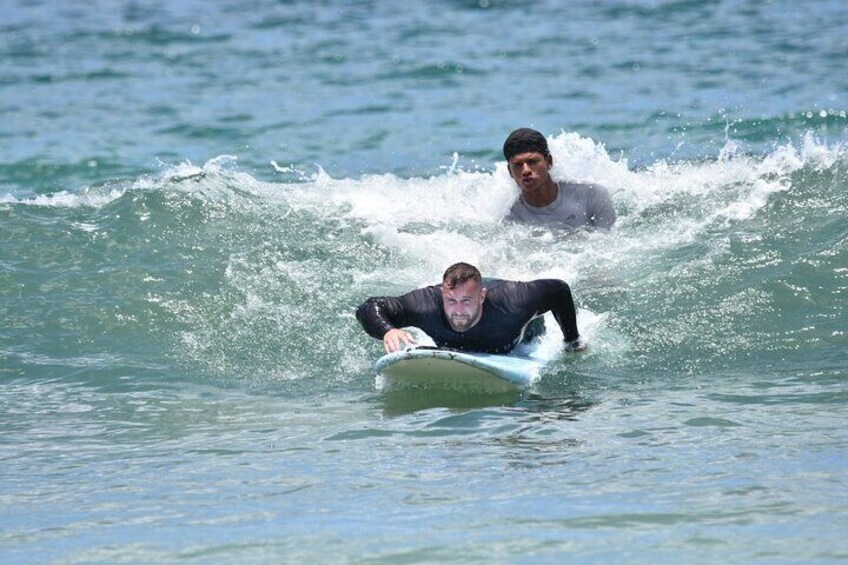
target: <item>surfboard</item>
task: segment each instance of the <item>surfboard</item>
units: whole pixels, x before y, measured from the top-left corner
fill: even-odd
[[[421,389],[445,389],[469,393],[501,393],[518,391],[529,386],[545,363],[544,359],[530,355],[509,354],[505,355],[464,352],[453,350],[428,347],[419,347],[387,354],[376,361],[375,370],[383,377],[383,388],[392,390],[416,388]]]

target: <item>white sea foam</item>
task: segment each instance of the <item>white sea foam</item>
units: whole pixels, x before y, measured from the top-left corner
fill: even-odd
[[[79,192],[63,191],[47,195],[40,195],[33,197],[17,198],[10,195],[0,195],[0,205],[9,204],[21,204],[39,207],[62,208],[73,208],[86,207],[99,208],[106,205],[120,197],[126,191],[113,188],[105,190],[98,190],[86,188]]]
[[[845,159],[844,146],[829,146],[808,135],[799,145],[784,144],[765,156],[750,156],[730,140],[714,159],[688,162],[658,161],[644,168],[632,169],[624,158],[612,158],[602,144],[571,132],[550,137],[556,178],[598,183],[608,188],[620,216],[612,232],[562,232],[501,222],[518,191],[501,162],[488,171],[463,171],[455,158],[445,172],[425,178],[403,178],[390,174],[334,179],[319,166],[312,172],[302,172],[298,182],[268,182],[238,170],[236,157],[223,155],[198,166],[189,162],[164,167],[160,173],[110,185],[20,199],[5,196],[0,203],[63,208],[83,207],[102,208],[130,191],[183,193],[215,203],[216,218],[223,218],[234,209],[261,217],[267,214],[284,230],[286,214],[293,211],[311,216],[352,240],[373,242],[393,258],[385,267],[364,266],[352,276],[356,287],[373,289],[391,280],[394,288],[411,288],[434,282],[446,266],[460,260],[479,264],[485,275],[516,279],[548,277],[565,279],[573,286],[580,306],[582,290],[628,288],[630,282],[645,276],[659,277],[656,265],[661,256],[694,246],[707,264],[726,251],[728,226],[741,226],[757,218],[775,194],[792,190],[793,175],[803,169],[823,170]],[[579,308],[581,328],[596,348],[617,342],[609,323],[615,313]],[[235,257],[227,275],[249,297],[254,286],[262,291],[275,274],[250,279],[251,268]],[[299,274],[286,277],[303,285],[324,275],[320,262],[292,262]],[[245,302],[248,313],[267,306]],[[87,230],[85,222],[77,222],[79,229]]]
[[[631,169],[624,159],[613,159],[602,145],[573,133],[563,133],[550,139],[555,177],[600,184],[608,188],[620,216],[612,232],[570,233],[506,224],[501,221],[518,192],[502,162],[489,172],[457,170],[455,164],[444,174],[428,178],[404,179],[391,175],[336,180],[320,170],[312,180],[268,196],[323,218],[343,218],[361,225],[360,234],[405,259],[391,266],[391,272],[364,272],[362,280],[391,281],[396,285],[413,287],[434,282],[446,266],[461,259],[478,265],[486,275],[520,279],[544,277],[563,278],[575,288],[579,306],[581,289],[628,287],[630,282],[646,275],[657,276],[656,261],[666,253],[678,253],[692,245],[703,250],[699,261],[712,262],[726,252],[728,227],[755,219],[774,194],[792,190],[792,175],[805,167],[827,167],[845,157],[841,146],[829,147],[807,137],[799,148],[789,143],[764,156],[746,155],[735,142],[728,142],[715,160],[687,162],[659,161],[643,169]],[[614,356],[631,348],[609,323],[615,312],[598,312],[582,307],[578,311],[581,329],[595,351],[603,350]],[[550,332],[542,346],[558,350],[557,332]]]
[[[326,217],[345,216],[362,220],[369,224],[401,227],[415,223],[444,224],[494,224],[503,217],[518,193],[502,161],[490,171],[465,171],[457,167],[456,157],[445,173],[425,178],[403,178],[390,174],[334,179],[318,165],[314,172],[299,171],[270,162],[275,172],[299,174],[300,181],[295,183],[266,182],[238,170],[237,156],[221,155],[199,165],[187,161],[173,165],[161,164],[163,170],[155,175],[144,175],[135,180],[29,197],[0,196],[0,204],[23,204],[52,207],[101,207],[119,198],[128,190],[166,190],[201,191],[213,198],[217,189],[222,194],[238,191],[274,200],[283,200],[290,206]],[[734,141],[728,141],[715,160],[692,162],[669,162],[662,160],[640,170],[631,170],[625,158],[613,159],[601,143],[574,133],[564,133],[548,138],[554,161],[553,175],[557,178],[597,183],[608,187],[620,212],[618,228],[637,222],[644,211],[682,196],[709,201],[711,196],[722,193],[728,187],[748,187],[738,194],[737,202],[752,210],[762,206],[770,193],[787,190],[786,177],[803,167],[826,168],[845,158],[844,145],[829,146],[808,134],[798,146],[788,143],[763,156],[746,156]],[[725,214],[733,219],[747,216],[733,206],[715,208],[716,217]],[[753,203],[747,203],[747,197],[752,195]]]

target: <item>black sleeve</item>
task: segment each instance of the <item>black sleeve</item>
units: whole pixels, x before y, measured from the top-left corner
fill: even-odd
[[[394,297],[373,297],[368,299],[357,308],[356,316],[366,333],[377,339],[382,339],[387,332],[392,329],[405,326],[404,319],[403,307],[399,299]]]
[[[431,291],[434,287],[418,289],[398,297],[375,297],[369,298],[357,308],[356,315],[357,319],[368,334],[377,339],[382,339],[387,332],[392,329],[413,326],[420,327],[423,317],[436,307]]]
[[[576,310],[569,285],[563,281],[552,279],[544,279],[530,282],[541,291],[541,301],[539,305],[539,313],[551,312],[561,329],[565,342],[572,342],[580,338],[576,320]]]

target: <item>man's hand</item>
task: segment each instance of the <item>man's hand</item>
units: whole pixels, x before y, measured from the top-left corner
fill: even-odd
[[[563,349],[567,352],[581,352],[586,350],[588,346],[587,342],[581,338],[571,341],[566,341]]]
[[[411,334],[403,330],[397,329],[391,329],[384,335],[383,339],[385,350],[388,353],[399,351],[403,345],[416,346],[417,342]]]

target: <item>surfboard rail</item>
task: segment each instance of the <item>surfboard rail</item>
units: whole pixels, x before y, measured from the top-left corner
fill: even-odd
[[[424,346],[386,354],[375,362],[375,370],[382,375],[387,388],[449,389],[464,392],[501,393],[520,390],[529,386],[545,363],[543,359],[526,356],[478,353]]]

